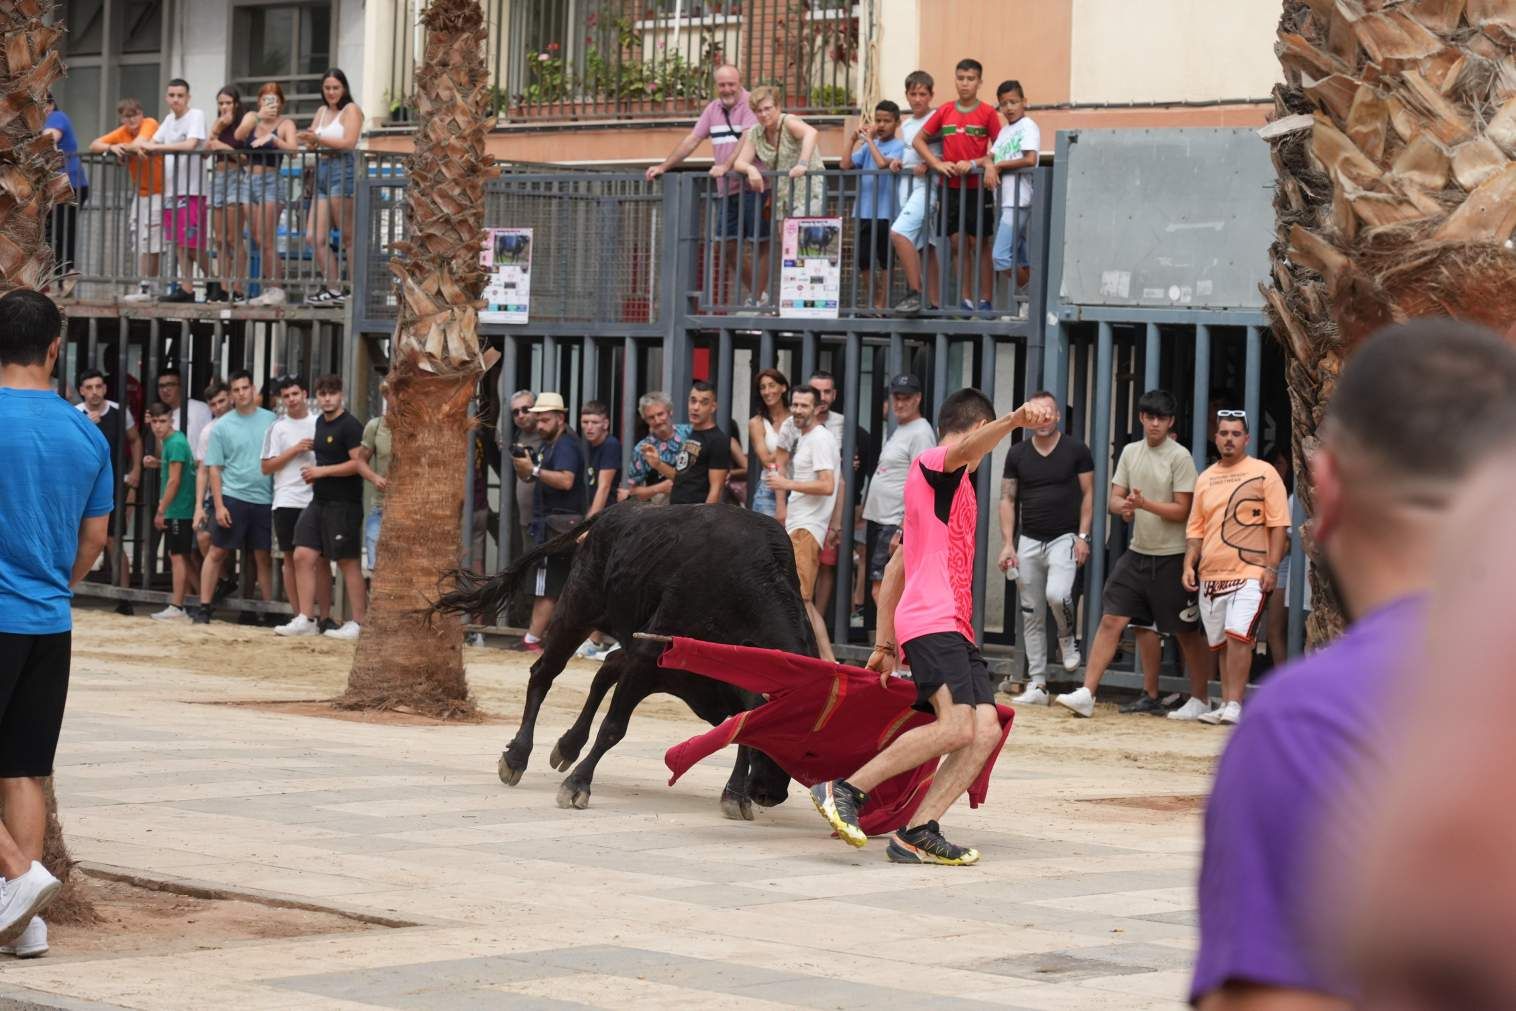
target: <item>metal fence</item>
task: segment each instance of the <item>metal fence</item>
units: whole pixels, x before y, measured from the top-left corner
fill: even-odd
[[[487,57],[494,87],[493,111],[502,121],[525,122],[626,119],[687,118],[715,96],[712,75],[724,62],[740,65],[747,81],[778,86],[786,109],[802,113],[839,115],[858,111],[863,46],[874,0],[512,0],[491,0],[486,6],[489,34]],[[390,0],[393,10],[389,96],[391,123],[410,122],[416,63],[424,47],[424,30],[417,24],[412,0]]]

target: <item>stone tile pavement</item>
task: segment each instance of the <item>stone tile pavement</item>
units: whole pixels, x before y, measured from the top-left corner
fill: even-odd
[[[1199,843],[1199,813],[1082,803],[1081,798],[1203,794],[1205,764],[1222,742],[1152,720],[1153,749],[1184,759],[1149,769],[1126,745],[1101,749],[1098,719],[1072,731],[1050,711],[1021,714],[984,809],[951,813],[953,836],[980,847],[985,859],[974,869],[904,868],[885,863],[881,841],[857,852],[828,837],[803,794],[745,824],[721,819],[716,801],[727,768],[714,759],[667,789],[661,751],[700,725],[667,709],[635,719],[626,740],[601,763],[589,810],[560,811],[545,753],[569,722],[593,671],[580,663],[563,676],[563,706],[545,708],[532,767],[514,790],[499,784],[493,767],[511,724],[442,727],[365,724],[202,703],[250,698],[311,698],[310,684],[194,672],[175,659],[111,665],[90,653],[77,660],[57,782],[70,843],[80,860],[143,874],[295,899],[416,923],[413,927],[282,940],[241,941],[189,952],[84,957],[60,949],[38,962],[0,964],[0,1007],[265,1008],[854,1007],[924,1005],[936,1008],[1137,1009],[1179,1007],[1194,946],[1193,884]],[[489,684],[488,708],[515,714],[525,664],[495,653],[475,684]]]

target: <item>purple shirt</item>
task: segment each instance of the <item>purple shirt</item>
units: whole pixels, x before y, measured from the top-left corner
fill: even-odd
[[[1389,730],[1385,723],[1391,685],[1403,656],[1419,633],[1425,602],[1419,595],[1391,602],[1358,621],[1335,643],[1273,676],[1255,695],[1222,755],[1206,812],[1204,854],[1199,883],[1200,946],[1190,993],[1192,1004],[1231,981],[1317,992],[1353,1000],[1357,987],[1334,971],[1319,940],[1322,874],[1351,863],[1356,856],[1342,828],[1362,819],[1365,798],[1356,781],[1364,766],[1380,760]]]
[[[714,163],[729,167],[736,158],[745,130],[759,122],[749,104],[749,93],[743,88],[733,107],[726,108],[719,98],[711,101],[702,112],[694,127],[694,133],[711,141]],[[717,181],[717,192],[722,195],[740,192],[745,182],[742,177],[730,174]]]

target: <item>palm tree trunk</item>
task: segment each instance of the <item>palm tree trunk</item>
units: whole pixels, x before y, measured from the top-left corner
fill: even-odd
[[[54,204],[70,202],[73,196],[61,155],[51,141],[40,136],[46,115],[44,100],[49,88],[64,71],[55,44],[62,30],[43,23],[38,5],[17,0],[0,0],[0,36],[8,41],[0,50],[0,93],[5,94],[5,113],[0,115],[0,237],[0,292],[21,288],[63,293],[72,287],[72,277],[56,278],[54,258],[46,237],[46,225]],[[88,923],[99,920],[79,878],[71,874],[73,864],[64,841],[51,777],[45,783],[47,818],[42,863],[65,884],[62,892],[49,907],[49,919],[58,922]]]
[[[1404,3],[1357,0],[1285,0],[1276,45],[1286,83],[1275,87],[1275,120],[1266,128],[1278,177],[1272,283],[1263,288],[1276,338],[1287,357],[1298,493],[1308,513],[1315,509],[1305,464],[1343,363],[1361,341],[1386,323],[1428,315],[1454,316],[1510,332],[1516,315],[1516,254],[1507,244],[1516,225],[1516,12],[1516,0],[1416,0]],[[1343,628],[1342,607],[1320,564],[1313,566],[1313,611],[1308,628],[1310,642],[1321,643]]]
[[[389,378],[394,407],[390,416],[393,450],[370,606],[345,693],[336,703],[347,708],[405,708],[448,718],[473,712],[462,664],[462,627],[451,622],[430,625],[423,613],[441,578],[459,562],[461,509],[471,427],[468,405],[483,369],[476,320],[485,280],[479,257],[483,246],[484,185],[496,171],[484,143],[491,125],[488,76],[484,55],[486,24],[478,0],[432,0],[421,17],[427,33],[425,58],[417,73],[418,128],[415,151],[408,160],[405,205],[408,238],[394,244],[390,263],[400,289],[400,307]]]

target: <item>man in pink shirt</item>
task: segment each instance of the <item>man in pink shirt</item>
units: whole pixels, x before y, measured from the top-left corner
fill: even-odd
[[[976,389],[962,389],[945,399],[938,417],[939,444],[915,457],[906,479],[902,547],[891,560],[880,589],[876,642],[868,666],[881,672],[881,683],[893,674],[898,646],[917,686],[917,709],[936,714],[937,720],[901,735],[850,778],[815,784],[810,791],[814,803],[841,839],[858,848],[867,843],[857,817],[868,792],[885,780],[937,757],[944,758],[929,789],[908,826],[892,835],[886,855],[894,862],[969,865],[980,859],[976,850],[950,843],[942,836],[937,821],[971,784],[1002,737],[989,672],[974,640],[972,588],[978,508],[973,476],[985,456],[1016,427],[1038,428],[1055,420],[1043,401],[1034,401],[997,420],[990,400]]]

